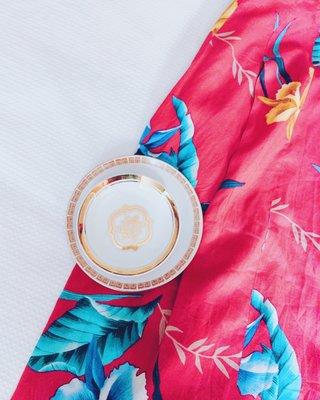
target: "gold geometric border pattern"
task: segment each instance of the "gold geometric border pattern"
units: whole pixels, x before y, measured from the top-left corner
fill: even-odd
[[[87,175],[83,179],[78,185],[74,191],[68,206],[66,222],[67,232],[70,247],[77,261],[77,263],[90,277],[99,283],[112,289],[126,291],[134,291],[148,289],[159,286],[170,281],[180,273],[188,264],[194,255],[201,239],[202,227],[202,215],[200,214],[199,201],[194,192],[190,184],[184,176],[178,171],[164,162],[159,166],[151,161],[154,160],[148,156],[134,156],[120,157],[100,165],[95,168]],[[193,232],[188,249],[177,264],[167,272],[156,279],[138,283],[123,283],[116,280],[111,280],[96,272],[86,261],[81,255],[76,241],[74,235],[72,223],[76,206],[82,192],[89,182],[102,172],[111,168],[117,165],[128,164],[137,163],[150,165],[151,164],[165,170],[178,179],[183,185],[187,191],[191,200],[194,217],[194,227]]]

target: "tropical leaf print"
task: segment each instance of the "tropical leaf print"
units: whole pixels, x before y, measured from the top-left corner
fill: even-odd
[[[51,399],[52,400],[142,400],[147,400],[146,383],[145,374],[137,375],[138,369],[128,363],[122,364],[118,369],[113,369],[109,377],[105,376],[103,365],[97,347],[95,337],[90,344],[87,355],[84,381],[77,378],[72,379],[69,383],[62,385]]]
[[[262,352],[257,351],[242,359],[239,372],[238,382],[238,386],[242,395],[251,395],[255,397],[261,395],[262,400],[266,396],[266,392],[272,387],[274,381],[277,381],[277,378],[279,371],[278,365],[275,360],[272,350],[265,346],[262,346]],[[274,390],[272,399],[278,399],[278,391]]]
[[[263,56],[263,66],[260,72],[259,78],[264,95],[257,98],[272,109],[266,114],[266,121],[268,125],[278,122],[286,122],[286,136],[289,143],[291,140],[296,122],[305,102],[314,76],[314,70],[311,66],[309,69],[308,79],[302,94],[300,92],[302,86],[301,82],[293,81],[286,69],[284,60],[281,54],[280,49],[281,44],[290,26],[292,25],[293,21],[290,21],[279,33],[274,42],[272,50],[272,56]],[[276,78],[279,84],[279,88],[274,99],[269,97],[268,94],[265,78],[265,67],[267,62],[274,62],[276,65]],[[280,17],[277,13],[274,31],[278,30],[280,23]]]
[[[259,396],[263,400],[274,400],[278,399],[293,400],[297,400],[301,389],[301,377],[295,352],[284,332],[279,325],[278,316],[276,309],[268,299],[265,300],[260,292],[253,290],[251,297],[251,304],[259,313],[259,317],[247,327],[245,338],[245,347],[249,344],[253,338],[260,324],[263,320],[268,332],[271,349],[262,344],[262,352],[256,351],[241,360],[238,378],[238,387],[242,395],[251,395],[255,397]]]
[[[154,391],[152,396],[152,400],[163,400],[160,388],[160,376],[159,369],[158,360],[157,358],[154,368],[153,373],[153,377]]]
[[[239,36],[234,35],[234,30],[229,32],[215,33],[213,36],[230,47],[232,56],[232,73],[234,78],[239,86],[245,81],[247,80],[249,93],[253,96],[254,94],[254,81],[257,76],[257,74],[249,69],[245,69],[242,65],[237,58],[234,46],[232,42],[242,40]],[[213,46],[213,41],[211,40],[209,45]]]
[[[168,309],[162,309],[161,307],[161,318],[159,326],[159,344],[160,344],[164,335],[166,328],[167,323],[167,319],[171,314],[172,310]]]
[[[291,21],[282,29],[275,40],[272,50],[272,56],[263,56],[263,66],[259,74],[259,78],[262,89],[265,97],[268,97],[268,94],[265,79],[265,68],[266,62],[270,61],[276,63],[276,78],[278,82],[280,87],[284,84],[289,84],[292,80],[285,67],[285,63],[280,52],[280,47],[283,40],[289,28],[293,21]],[[280,17],[277,13],[274,27],[274,31],[278,30],[280,23]]]
[[[290,204],[280,204],[282,198],[278,198],[272,201],[271,206],[270,212],[274,214],[278,215],[285,219],[290,223],[293,236],[297,244],[301,245],[304,251],[307,252],[308,242],[314,246],[320,252],[320,245],[319,241],[320,235],[314,232],[306,231],[289,217],[285,214],[282,211],[288,208]]]
[[[203,213],[204,215],[207,210],[210,204],[210,202],[201,202],[202,213]]]
[[[138,369],[128,363],[125,363],[118,368],[112,371],[109,378],[106,380],[104,385],[101,390],[99,400],[148,400],[146,388],[146,379],[144,373],[138,375]]]
[[[98,302],[105,302],[113,300],[122,299],[130,297],[140,297],[140,295],[130,294],[131,295],[121,294],[94,294],[86,295],[73,292],[67,290],[63,290],[60,296],[60,299],[63,300],[79,301],[85,297],[87,297]]]
[[[172,101],[177,117],[180,123],[178,126],[168,129],[151,132],[151,126],[146,127],[141,137],[137,154],[141,154],[158,158],[168,163],[179,170],[189,181],[194,188],[197,183],[197,175],[199,166],[199,162],[196,149],[193,142],[194,130],[194,125],[191,116],[185,103],[181,100],[173,96]],[[178,151],[174,151],[172,146],[169,151],[159,151],[158,148],[170,141],[170,139],[176,135],[180,135],[180,138]]]
[[[263,317],[261,314],[257,319],[248,325],[246,331],[244,344],[244,348],[249,344],[257,331],[260,325],[260,323]]]
[[[97,346],[97,342],[96,337],[93,337],[88,347],[85,363],[85,380],[83,381],[76,378],[72,379],[69,383],[61,386],[51,400],[60,400],[64,399],[69,400],[86,399],[90,400],[99,398],[100,390],[103,386],[105,381],[105,375],[103,366]]]
[[[276,19],[274,25],[274,31],[275,31],[279,28],[280,24],[280,17],[279,13],[276,13]]]
[[[73,378],[69,383],[64,385],[59,388],[54,396],[49,400],[96,400],[93,394],[87,387],[85,383],[77,378]]]
[[[108,364],[119,357],[142,336],[144,328],[149,317],[153,312],[160,299],[160,297],[142,306],[120,306],[100,303],[89,296],[82,295],[74,306],[51,324],[47,330],[42,334],[28,363],[33,370],[41,372],[59,370],[68,371],[79,376],[84,375],[88,348],[93,338],[97,339],[97,346],[103,365]]]
[[[193,358],[196,369],[203,375],[203,371],[202,362],[205,360],[209,360],[214,363],[224,376],[230,378],[227,368],[227,366],[238,371],[240,365],[235,361],[241,357],[241,353],[235,354],[228,354],[224,353],[229,349],[230,346],[223,346],[216,348],[213,352],[211,350],[214,346],[214,344],[208,343],[208,338],[202,338],[196,340],[187,346],[181,343],[173,334],[174,332],[183,334],[183,331],[177,327],[168,324],[168,320],[163,310],[160,305],[158,305],[162,318],[165,322],[165,329],[164,333],[171,341],[175,349],[180,362],[185,365],[187,361],[187,354]]]
[[[290,76],[286,70],[284,61],[280,53],[280,47],[281,43],[287,32],[292,23],[293,22],[289,22],[279,34],[276,39],[273,46],[272,53],[273,51],[273,57],[269,59],[273,61],[277,64],[277,77],[279,82],[283,83],[282,79],[287,83],[291,82],[292,80]],[[278,16],[275,18],[279,18]]]
[[[317,37],[314,44],[312,51],[312,62],[315,67],[319,67],[320,65],[320,37]]]
[[[320,173],[320,165],[313,163],[312,165],[315,170],[319,173]]]
[[[225,179],[220,185],[219,189],[227,189],[232,188],[241,187],[245,185],[245,182],[241,182],[231,179]]]

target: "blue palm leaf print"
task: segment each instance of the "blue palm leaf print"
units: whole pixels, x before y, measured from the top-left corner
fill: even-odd
[[[146,140],[151,131],[151,127],[147,126],[144,131],[141,137],[137,154],[141,154],[158,158],[168,163],[179,170],[189,180],[193,187],[195,187],[197,183],[197,176],[199,165],[196,149],[193,142],[194,130],[194,125],[191,116],[185,103],[178,98],[173,96],[172,103],[180,123],[179,125],[165,130],[159,130],[152,133],[150,137]],[[156,148],[168,142],[174,135],[180,135],[179,148],[176,153],[172,148],[167,152],[155,152]]]
[[[285,67],[284,61],[280,53],[280,46],[283,39],[288,29],[292,23],[293,22],[289,22],[280,33],[275,41],[273,48],[273,52],[274,56],[273,60],[276,62],[278,70],[281,76],[285,81],[287,83],[291,82],[292,80],[290,76],[286,70]],[[280,78],[278,74],[278,79],[281,86],[282,83]]]
[[[89,344],[88,349],[86,356],[85,377],[85,382],[87,387],[94,395],[97,399],[99,397],[101,388],[102,388],[105,382],[105,377],[104,368],[98,348],[97,343],[97,338],[94,336]]]
[[[250,394],[256,397],[259,395],[262,400],[297,400],[301,389],[301,376],[295,352],[284,332],[279,325],[278,316],[276,309],[268,299],[265,300],[260,292],[253,290],[251,298],[251,305],[259,312],[260,316],[252,323],[248,325],[245,337],[245,347],[250,343],[263,320],[268,331],[271,345],[271,350],[266,346],[262,345],[262,352],[257,351],[252,353],[247,357],[241,360],[238,378],[238,386],[241,394],[244,395]]]
[[[239,371],[238,385],[242,395],[251,395],[255,397],[260,395],[262,399],[267,399],[267,393],[278,379],[277,377],[279,370],[272,350],[265,346],[262,346],[262,352],[258,351],[254,352],[247,357],[242,359]],[[274,391],[275,397],[269,397],[269,399],[277,399],[278,392]],[[274,389],[278,389],[276,384]]]
[[[117,369],[113,370],[109,377],[106,381],[104,386],[101,391],[100,396],[101,399],[114,400],[148,400],[148,398],[145,386],[146,384],[145,374],[137,375],[138,369],[126,362]]]
[[[49,399],[51,400],[98,400],[91,391],[90,391],[85,383],[77,378],[73,378],[68,384],[64,385],[59,388],[54,396]]]
[[[258,329],[260,325],[260,323],[263,317],[263,315],[260,315],[257,319],[248,325],[246,331],[244,345],[244,349],[250,343]]]
[[[314,45],[312,51],[312,62],[315,67],[319,67],[320,65],[320,37],[317,37],[314,43]]]
[[[88,385],[87,376],[85,382],[77,378],[72,379],[69,383],[61,386],[50,400],[121,400],[148,400],[146,389],[145,387],[146,383],[145,374],[137,375],[138,369],[128,363],[124,363],[118,368],[113,370],[108,378],[104,377],[101,387],[94,391],[91,391],[90,385]]]
[[[222,181],[219,187],[219,189],[225,189],[241,187],[245,185],[245,182],[241,182],[231,179],[224,179],[226,180]]]
[[[320,165],[313,163],[312,164],[313,168],[318,172],[320,173]]]
[[[69,300],[78,301],[82,299],[84,297],[88,297],[93,300],[100,302],[105,302],[113,300],[121,299],[129,297],[140,297],[140,295],[130,294],[131,295],[121,294],[94,294],[86,295],[73,292],[67,290],[63,290],[60,296],[60,299],[65,300]]]
[[[152,397],[152,400],[163,400],[160,388],[160,375],[159,368],[158,357],[154,366],[153,372],[153,376],[154,390]]]
[[[108,364],[119,357],[142,336],[144,328],[149,317],[153,312],[160,299],[158,298],[146,304],[137,306],[120,306],[100,303],[89,296],[83,295],[74,306],[51,324],[47,330],[42,334],[30,359],[28,365],[33,369],[40,372],[58,370],[68,371],[79,376],[85,373],[85,363],[90,343],[95,337],[103,365]]]
[[[283,83],[290,83],[292,80],[290,76],[285,67],[285,64],[280,52],[280,46],[288,30],[292,23],[291,21],[281,30],[279,34],[275,40],[272,50],[273,56],[263,56],[263,66],[259,74],[259,78],[262,89],[265,97],[269,97],[266,85],[265,78],[265,62],[270,61],[275,62],[276,66],[276,77],[280,87],[281,87]],[[279,16],[277,13],[275,27],[275,32],[279,27]]]

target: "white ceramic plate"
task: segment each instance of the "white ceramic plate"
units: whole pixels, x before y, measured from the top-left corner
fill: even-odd
[[[67,229],[70,246],[79,266],[93,279],[110,288],[125,291],[139,291],[159,286],[171,280],[183,271],[191,261],[200,243],[202,232],[202,216],[201,207],[196,194],[187,179],[178,171],[166,163],[154,158],[142,156],[129,156],[115,159],[98,166],[85,177],[76,188],[69,204],[67,216]]]

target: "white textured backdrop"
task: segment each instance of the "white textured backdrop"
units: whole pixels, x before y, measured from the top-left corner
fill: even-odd
[[[140,134],[151,116],[166,94],[188,66],[212,25],[230,0],[19,0],[0,0],[0,200],[0,295],[0,399],[5,400],[10,398],[37,339],[73,266],[73,260],[69,252],[64,231],[66,205],[74,187],[86,172],[102,161],[119,155],[130,154],[135,151]]]

